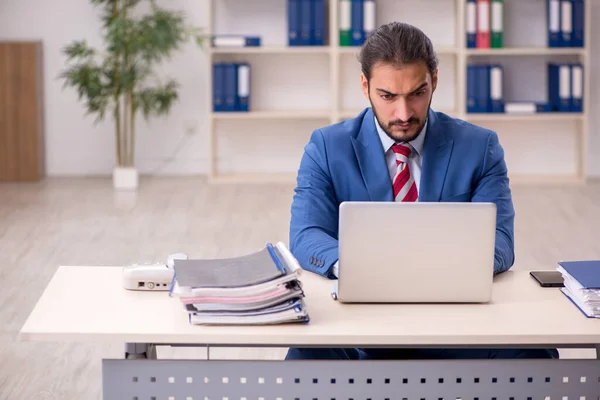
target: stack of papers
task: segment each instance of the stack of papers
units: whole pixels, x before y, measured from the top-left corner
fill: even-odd
[[[565,286],[561,290],[579,309],[586,316],[592,318],[600,318],[600,260],[596,261],[581,261],[559,262],[557,269],[562,274]]]
[[[197,325],[242,325],[275,324],[297,322],[308,322],[309,318],[304,299],[304,294],[299,276],[301,268],[285,244],[279,242],[274,246],[269,243],[260,251],[240,257],[224,259],[202,259],[174,260],[174,276],[170,296],[179,298],[188,314],[190,324]]]

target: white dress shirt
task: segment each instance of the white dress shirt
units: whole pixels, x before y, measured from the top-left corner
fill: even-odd
[[[413,149],[410,154],[408,161],[409,170],[417,186],[417,193],[420,189],[420,181],[422,165],[422,156],[424,143],[424,139],[428,122],[426,122],[419,135],[414,140],[409,142]],[[390,177],[390,182],[392,182],[396,174],[397,168],[396,156],[392,149],[392,147],[396,142],[387,135],[383,130],[374,116],[375,124],[383,149]],[[339,260],[332,266],[332,273],[338,278],[339,264]]]

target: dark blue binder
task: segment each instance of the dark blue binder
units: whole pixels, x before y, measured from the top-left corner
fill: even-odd
[[[467,65],[467,99],[466,97],[467,105],[467,113],[477,113],[476,93],[477,94],[477,65]]]
[[[559,44],[560,47],[570,47],[572,42],[572,38],[573,28],[572,24],[573,20],[573,0],[561,0],[561,12],[560,10],[561,18]],[[571,13],[570,17],[566,14]]]
[[[351,0],[351,46],[361,46],[364,41],[364,0]]]
[[[313,19],[312,9],[314,4],[313,0],[300,0],[300,46],[307,46],[311,45],[311,39],[314,34]]]
[[[573,17],[573,21],[572,26],[573,30],[571,40],[571,47],[584,47],[584,41],[585,11],[585,7],[584,0],[573,0],[572,11]]]
[[[224,67],[222,63],[214,63],[213,66],[213,111],[216,112],[224,111],[225,96],[224,93]]]
[[[237,111],[249,112],[250,94],[250,64],[246,62],[237,64],[237,97],[236,101],[237,107]]]
[[[326,15],[325,10],[325,0],[313,0],[312,10],[313,14],[312,18],[313,22],[313,34],[311,37],[311,45],[318,46],[322,46],[325,44],[326,28],[326,23],[325,19]]]
[[[467,48],[476,48],[477,24],[476,26],[477,16],[477,9],[476,0],[467,0],[466,8],[467,6],[467,17],[466,15],[467,21],[466,42]],[[468,31],[469,24],[471,24],[471,27],[475,29]],[[469,18],[473,17],[472,22]],[[469,12],[472,11],[472,13]]]
[[[584,76],[584,69],[583,64],[579,63],[574,63],[570,65],[571,79],[571,85],[570,112],[583,112]]]
[[[552,111],[559,111],[559,66],[554,63],[548,63],[547,67],[548,87],[548,101],[551,107]]]
[[[493,87],[492,77],[491,73],[492,69],[499,69],[500,73],[500,87],[501,97],[498,99],[493,99],[491,96],[491,89],[490,92],[490,97],[489,112],[496,113],[504,113],[504,93],[503,89],[504,85],[504,67],[500,64],[494,64],[489,66],[490,72],[490,87]]]
[[[561,9],[560,0],[547,0],[547,18],[548,40],[548,47],[560,47],[561,39],[560,41],[561,35]]]
[[[600,289],[600,260],[585,260],[583,261],[564,261],[557,263],[586,289]]]
[[[478,65],[476,69],[477,69],[476,88],[476,106],[477,112],[484,113],[490,112],[491,108],[490,87],[490,69],[489,65]]]
[[[225,107],[224,111],[237,111],[237,94],[238,88],[237,69],[237,65],[232,63],[225,63],[224,66],[224,83]]]
[[[288,46],[297,46],[301,44],[300,37],[300,0],[288,0],[288,5],[287,9],[288,17]]]
[[[572,105],[572,82],[571,65],[563,63],[558,65],[558,85],[558,111],[563,112],[570,112]]]

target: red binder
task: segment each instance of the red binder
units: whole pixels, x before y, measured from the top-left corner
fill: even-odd
[[[476,48],[491,48],[490,20],[490,0],[477,0],[477,25]]]

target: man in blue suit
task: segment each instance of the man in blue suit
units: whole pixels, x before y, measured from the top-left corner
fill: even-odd
[[[508,270],[514,263],[514,211],[504,155],[496,133],[432,110],[431,101],[438,84],[438,63],[431,41],[422,31],[411,25],[394,22],[381,27],[368,37],[360,53],[362,90],[371,105],[355,118],[314,131],[302,157],[291,211],[290,242],[291,251],[305,269],[332,279],[337,278],[338,242],[338,206],[344,201],[490,202],[497,205],[497,218],[494,272],[500,273]],[[290,348],[286,359],[385,359],[436,358],[508,358],[519,357],[536,358],[557,357],[557,350],[529,349],[330,349]]]

